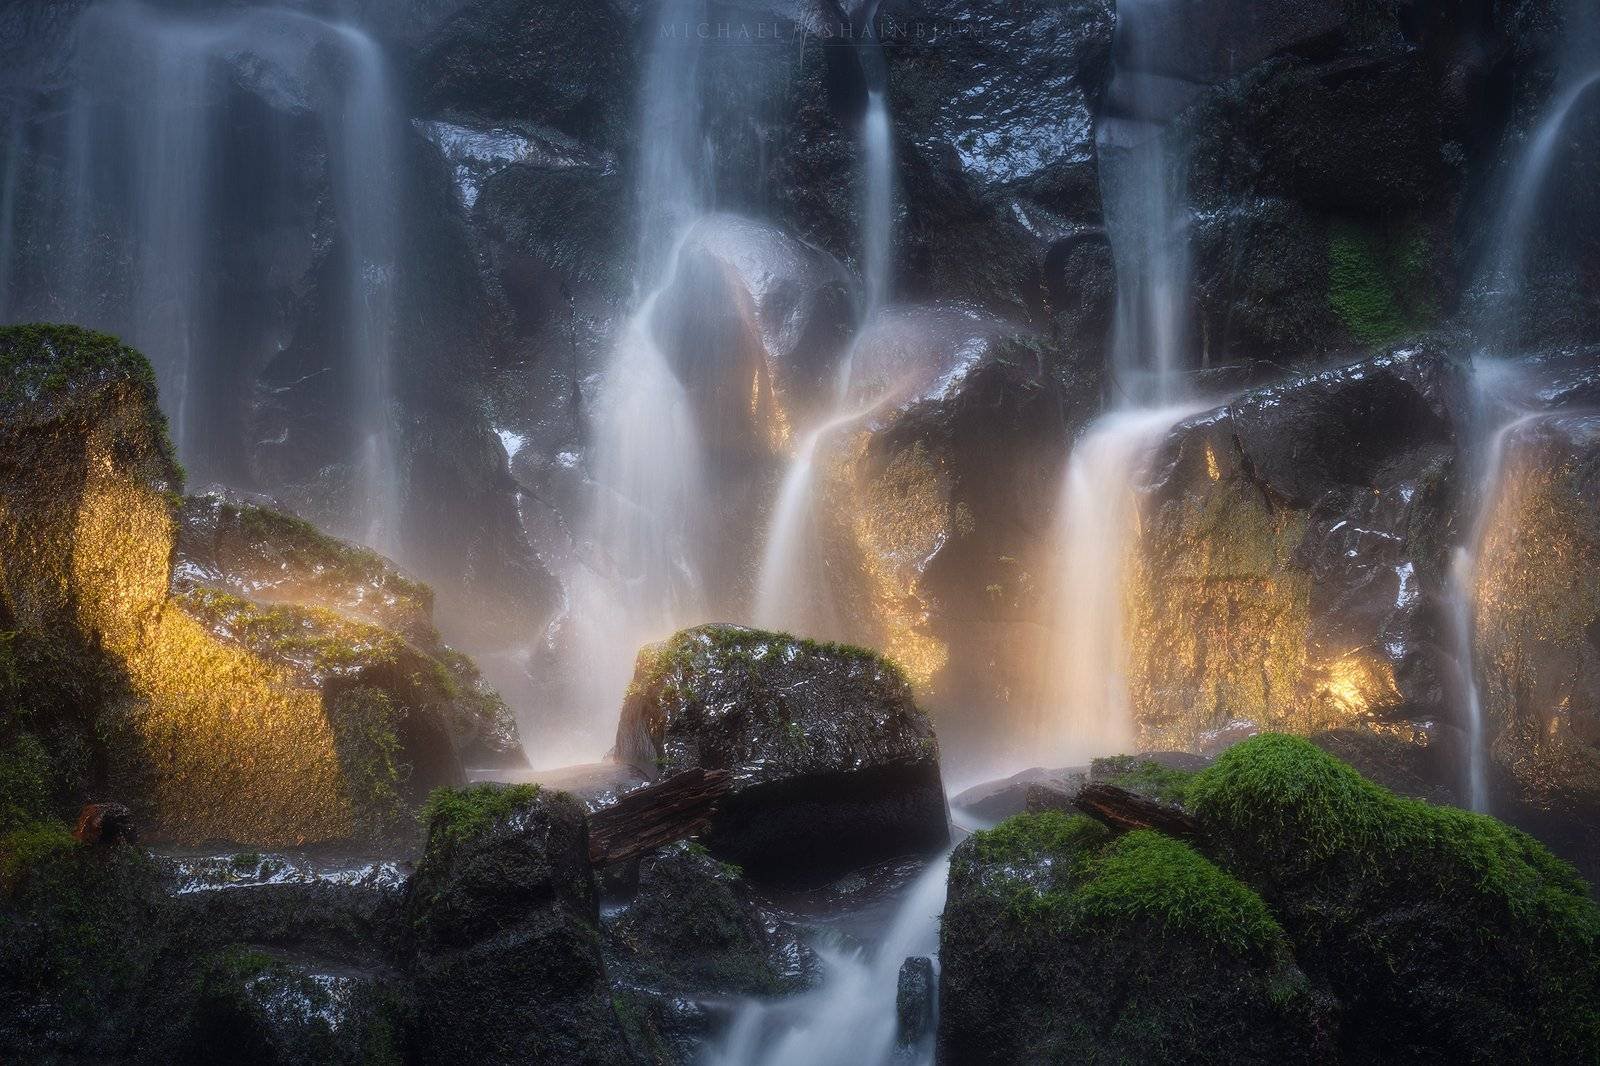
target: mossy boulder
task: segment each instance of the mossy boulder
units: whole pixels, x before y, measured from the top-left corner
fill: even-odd
[[[402,953],[423,1010],[416,1036],[416,1051],[426,1062],[483,1064],[539,1062],[608,1063],[629,1061],[602,960],[596,891],[587,856],[587,830],[584,809],[570,797],[529,786],[480,786],[439,791],[430,801],[427,843],[404,900]]]
[[[1489,817],[1396,796],[1303,739],[1267,733],[1232,748],[1190,784],[1186,798],[1217,861],[1261,893],[1305,966],[1340,1001],[1339,1047],[1348,1061],[1460,1062],[1479,1057],[1535,1062],[1594,1062],[1600,1055],[1600,913],[1585,882],[1532,838]]]
[[[1118,837],[1082,816],[1048,812],[1020,815],[961,844],[952,856],[948,898],[941,925],[940,1060],[952,1063],[1081,1062],[1313,1062],[1327,1056],[1328,1009],[1295,963],[1289,940],[1258,894],[1186,844],[1144,830]]]
[[[50,751],[60,792],[110,795],[134,807],[149,839],[191,842],[217,838],[272,845],[403,831],[405,809],[433,786],[462,779],[458,751],[505,728],[505,712],[467,662],[436,643],[426,616],[427,593],[369,554],[329,541],[295,521],[266,511],[184,501],[148,363],[115,339],[64,325],[0,328],[0,362],[10,369],[0,401],[0,632],[7,632],[7,668],[27,673],[13,688],[25,693],[26,724],[8,723],[3,735],[27,731]],[[194,536],[199,515],[209,515],[209,536]]]
[[[908,681],[893,663],[867,650],[730,625],[709,625],[683,631],[641,651],[617,732],[618,756],[648,773],[665,776],[694,767],[730,771],[733,780],[706,839],[710,850],[759,878],[820,880],[875,859],[938,847],[949,838],[936,738],[927,716],[917,707]]]

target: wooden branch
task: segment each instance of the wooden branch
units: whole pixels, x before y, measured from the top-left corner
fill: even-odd
[[[1199,827],[1195,818],[1177,806],[1153,799],[1107,783],[1091,782],[1080,789],[1075,800],[1076,807],[1086,814],[1118,830],[1150,829],[1181,839],[1192,839],[1198,835]]]
[[[709,826],[718,802],[732,785],[729,771],[691,768],[657,783],[627,794],[611,806],[589,815],[589,859],[597,867],[627,860],[669,843],[695,835]]]

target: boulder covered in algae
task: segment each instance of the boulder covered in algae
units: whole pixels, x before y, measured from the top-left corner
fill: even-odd
[[[1183,806],[1199,823],[1192,840],[1178,841],[1144,828],[1117,836],[1100,824],[1055,812],[1019,816],[962,844],[955,853],[941,935],[941,1052],[945,1061],[1455,1062],[1481,1058],[1526,1062],[1591,1062],[1600,1052],[1600,911],[1582,880],[1534,839],[1493,819],[1392,794],[1302,738],[1263,733],[1228,750],[1199,773],[1128,757],[1095,767],[1109,781]]]
[[[679,632],[667,641],[641,650],[616,737],[619,757],[645,771],[665,776],[694,767],[729,771],[734,781],[706,838],[711,851],[744,867],[753,878],[783,880],[820,879],[878,858],[938,847],[948,839],[948,823],[939,765],[939,748],[929,718],[916,706],[910,684],[895,664],[867,650],[730,625],[708,625]]]
[[[22,326],[0,333],[0,627],[19,634],[6,644],[27,702],[42,709],[15,724],[77,775],[66,787],[112,795],[132,805],[150,840],[230,839],[266,845],[336,839],[395,830],[409,805],[427,789],[462,777],[459,748],[504,747],[505,714],[466,662],[439,645],[428,620],[429,596],[375,557],[324,538],[302,524],[260,509],[180,498],[181,475],[156,404],[154,378],[142,356],[107,336],[65,326]]]

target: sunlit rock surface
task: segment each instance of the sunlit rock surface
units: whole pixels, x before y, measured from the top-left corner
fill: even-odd
[[[109,675],[93,742],[105,746],[102,786],[127,798],[154,840],[230,839],[266,844],[324,840],[395,829],[409,802],[431,786],[460,780],[456,741],[504,728],[503,709],[477,682],[468,662],[449,667],[396,632],[362,619],[364,610],[401,627],[426,624],[425,595],[377,559],[333,542],[295,521],[253,510],[222,520],[221,505],[196,503],[188,515],[207,531],[193,559],[181,553],[179,483],[146,363],[110,338],[63,327],[19,327],[0,334],[0,359],[7,363],[6,418],[0,429],[0,586],[10,624],[51,640]],[[270,602],[312,592],[328,594],[330,602]],[[242,567],[221,577],[229,560]]]
[[[1491,777],[1512,803],[1563,836],[1578,834],[1592,849],[1596,831],[1578,812],[1594,812],[1600,804],[1600,585],[1592,579],[1600,556],[1600,419],[1589,414],[1537,416],[1510,431],[1503,460],[1501,485],[1485,524],[1473,592],[1477,618],[1476,645]]]
[[[1451,484],[1459,372],[1437,353],[1404,351],[1250,392],[1228,405],[1180,424],[1155,454],[1140,492],[1140,526],[1128,596],[1129,695],[1142,742],[1153,748],[1202,749],[1244,724],[1305,734],[1352,726],[1428,745],[1441,724],[1462,728],[1446,702],[1438,604],[1445,582],[1444,536],[1453,515]]]
[[[874,859],[940,846],[949,836],[936,741],[930,721],[915,705],[909,683],[897,666],[868,651],[734,626],[712,625],[680,632],[667,642],[642,649],[617,732],[618,756],[643,770],[665,776],[693,767],[729,770],[733,776],[732,792],[721,803],[707,841],[712,851],[763,879],[817,881]]]

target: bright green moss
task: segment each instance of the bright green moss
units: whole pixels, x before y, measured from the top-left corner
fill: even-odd
[[[110,335],[72,325],[37,323],[0,327],[0,407],[37,400],[47,395],[63,392],[71,383],[124,378],[146,393],[151,423],[160,449],[172,467],[180,487],[183,479],[165,417],[159,411],[156,401],[156,378],[150,363],[141,353]]]
[[[466,843],[518,808],[532,801],[540,793],[540,786],[533,783],[506,787],[487,784],[481,784],[462,788],[442,787],[431,792],[422,812],[422,820],[427,829],[428,849],[449,848]]]
[[[0,837],[0,889],[9,892],[26,873],[40,863],[57,854],[77,847],[78,843],[65,823],[50,818],[28,824],[11,830]]]
[[[884,672],[894,684],[909,685],[903,669],[891,659],[869,649],[837,642],[821,642],[779,631],[769,631],[729,625],[706,625],[680,631],[664,642],[641,649],[637,659],[634,678],[629,687],[629,695],[638,695],[669,683],[668,674],[694,671],[697,666],[713,661],[721,667],[738,667],[757,673],[765,663],[789,660],[792,656],[821,657],[858,663]]]
[[[282,605],[262,605],[224,591],[197,585],[180,593],[180,598],[195,615],[250,648],[318,674],[344,671],[356,667],[397,660],[405,644],[398,636],[377,627],[348,620],[336,612],[324,608]]]
[[[1166,767],[1152,760],[1125,755],[1094,759],[1091,773],[1095,780],[1118,786],[1133,792],[1170,803],[1182,805],[1187,799],[1189,787],[1195,776],[1194,772]]]
[[[1376,234],[1364,227],[1340,221],[1331,227],[1329,237],[1329,306],[1360,343],[1378,345],[1423,328],[1434,313],[1427,271],[1430,250],[1426,237],[1418,233],[1402,234]]]
[[[8,749],[0,751],[0,833],[7,833],[24,825],[44,819],[49,813],[51,786],[51,764],[43,744],[31,734],[24,733],[17,736]]]
[[[1013,817],[992,830],[973,835],[970,855],[958,855],[957,862],[978,862],[990,890],[1013,916],[1027,922],[1043,922],[1063,934],[1098,931],[1150,923],[1172,936],[1194,937],[1216,949],[1238,954],[1257,952],[1278,956],[1287,941],[1260,896],[1184,843],[1144,829],[1115,838],[1107,828],[1082,816],[1044,812]]]

